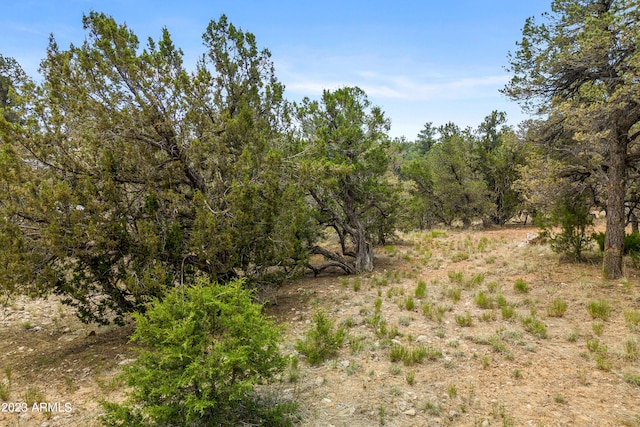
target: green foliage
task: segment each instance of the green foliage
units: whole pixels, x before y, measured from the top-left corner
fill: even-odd
[[[624,239],[623,253],[626,255],[632,254],[636,254],[640,253],[640,233],[636,232],[625,234]],[[592,238],[596,241],[601,252],[604,252],[605,238],[605,232],[600,232],[598,233],[593,233]]]
[[[472,137],[451,123],[440,128],[441,140],[430,150],[428,160],[433,176],[433,196],[437,204],[437,216],[439,220],[450,226],[454,221],[458,220],[468,227],[474,219],[485,217],[491,209],[491,205],[488,199],[488,190],[487,185],[472,167],[471,149],[470,147]]]
[[[283,141],[288,108],[268,51],[259,49],[254,36],[237,29],[224,17],[210,23],[203,36],[206,52],[191,72],[183,67],[183,52],[175,46],[167,30],[142,46],[136,34],[107,15],[91,12],[82,19],[87,32],[86,42],[63,51],[52,37],[42,68],[43,82],[34,89],[33,84],[13,85],[26,93],[10,90],[12,113],[23,115],[14,124],[2,119],[0,157],[0,275],[3,284],[62,294],[65,302],[74,305],[83,321],[120,321],[126,313],[142,310],[151,297],[162,295],[167,289],[202,274],[224,283],[241,274],[253,283],[270,282],[294,274],[302,268],[318,234],[308,205],[293,173],[293,164],[285,159],[291,153]]]
[[[500,306],[501,310],[501,314],[503,319],[506,320],[512,319],[516,316],[516,312],[514,307],[511,305],[506,305]]]
[[[547,312],[548,316],[553,317],[563,317],[567,309],[567,302],[561,299],[555,299],[547,306]]]
[[[522,324],[525,329],[526,330],[533,335],[539,338],[547,338],[547,331],[546,327],[543,322],[542,322],[534,316],[531,315],[526,317],[522,318]]]
[[[637,387],[640,387],[640,375],[633,373],[628,372],[623,375],[624,379],[627,383]]]
[[[413,347],[409,347],[402,345],[396,344],[389,349],[389,356],[392,363],[402,361],[407,366],[411,366],[417,363],[421,363],[426,357],[430,360],[434,360],[441,356],[442,354],[440,350],[433,348],[428,349],[423,346]]]
[[[409,296],[408,298],[407,296],[403,302],[403,305],[405,309],[410,311],[414,309],[415,307],[415,302],[413,298],[414,297]]]
[[[593,224],[593,216],[589,205],[584,197],[572,198],[566,197],[557,201],[550,212],[545,215],[538,215],[536,222],[538,226],[542,228],[541,236],[546,237],[550,242],[550,246],[555,252],[563,254],[574,259],[581,259],[583,251],[588,247],[592,240],[592,235],[587,232]],[[556,232],[554,228],[560,226],[560,231]]]
[[[624,311],[623,315],[626,323],[629,328],[634,329],[640,326],[640,311],[638,310],[633,309],[629,309]]]
[[[517,166],[523,162],[522,150],[516,143],[515,133],[507,127],[505,114],[493,111],[475,132],[468,129],[463,130],[454,124],[449,123],[436,129],[428,122],[413,146],[402,145],[404,160],[397,172],[406,185],[407,198],[408,222],[416,228],[429,228],[438,223],[450,225],[457,221],[468,227],[474,220],[482,219],[484,223],[503,224],[515,215],[521,204],[521,197],[511,184],[519,177]]]
[[[517,144],[517,139],[514,131],[505,125],[507,118],[504,112],[493,111],[478,128],[472,151],[476,159],[475,166],[483,180],[487,184],[489,202],[493,205],[485,217],[491,224],[503,225],[517,214],[522,205],[522,196],[513,184],[520,178],[519,166],[524,163],[524,150],[521,144]]]
[[[137,326],[132,339],[141,345],[138,357],[134,363],[125,367],[123,376],[130,391],[128,399],[124,404],[105,403],[106,414],[103,419],[106,426],[155,426],[178,425],[202,426],[217,425],[237,425],[242,422],[263,423],[283,410],[260,406],[258,397],[252,394],[253,386],[280,373],[286,365],[286,360],[280,353],[281,331],[272,321],[264,317],[261,306],[254,302],[251,292],[245,289],[242,281],[236,280],[224,285],[199,280],[196,285],[175,288],[168,292],[162,301],[155,299],[150,303],[146,314],[133,314]]]
[[[461,314],[456,314],[455,316],[455,320],[458,325],[462,327],[469,327],[473,325],[473,321],[471,315],[467,313],[463,315]]]
[[[297,177],[315,210],[315,218],[322,232],[326,227],[336,233],[340,243],[340,253],[317,246],[313,246],[313,252],[327,258],[327,263],[314,269],[316,273],[328,267],[339,267],[349,274],[372,271],[373,267],[373,243],[384,243],[388,237],[394,233],[399,204],[396,195],[395,187],[388,173],[390,163],[388,131],[390,123],[380,108],[371,105],[363,90],[356,87],[346,87],[333,91],[325,90],[320,100],[315,101],[305,98],[300,105],[296,105],[296,117],[299,124],[299,162],[297,166]]]
[[[419,280],[417,286],[415,290],[415,294],[416,298],[424,298],[426,294],[426,282],[423,280]]]
[[[494,304],[493,298],[483,291],[479,291],[476,295],[474,299],[475,302],[478,307],[484,309],[491,309],[493,306],[493,302]]]
[[[528,293],[529,289],[528,285],[524,279],[520,278],[515,281],[514,286],[514,290],[519,293]]]
[[[566,184],[573,188],[571,192],[561,196],[573,198],[589,190],[591,199],[607,211],[607,243],[603,259],[603,271],[606,277],[616,279],[622,276],[623,255],[621,251],[627,209],[634,207],[625,205],[625,200],[638,200],[633,189],[638,180],[630,171],[636,170],[638,161],[632,154],[637,137],[635,133],[640,117],[640,104],[636,103],[636,81],[640,73],[636,65],[640,57],[635,40],[640,28],[636,14],[637,2],[633,0],[608,1],[558,0],[552,3],[552,11],[538,23],[533,17],[526,20],[517,51],[511,54],[509,60],[513,78],[503,91],[513,99],[520,101],[527,110],[545,115],[545,119],[530,124],[532,140],[541,152],[533,175],[547,174],[550,178],[545,186],[529,184],[529,195],[536,197],[539,193],[556,194]],[[579,233],[563,235],[560,250],[574,257],[580,257],[584,235]],[[584,221],[584,217],[575,224],[579,229]]]
[[[604,300],[598,300],[596,301],[592,301],[586,304],[586,308],[591,317],[595,319],[600,319],[605,321],[609,318],[611,311],[611,307],[608,301]]]
[[[312,365],[316,365],[327,359],[336,356],[339,349],[343,344],[346,337],[346,331],[341,327],[335,328],[334,322],[322,310],[313,315],[313,324],[307,331],[303,339],[297,341],[295,347],[299,352],[307,357],[307,361]]]

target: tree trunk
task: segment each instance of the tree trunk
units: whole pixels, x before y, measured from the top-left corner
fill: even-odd
[[[617,279],[623,276],[623,253],[625,226],[625,210],[624,199],[626,191],[626,140],[622,137],[618,140],[614,141],[611,145],[609,170],[608,175],[607,217],[604,250],[603,271],[605,278],[610,279]]]
[[[367,241],[365,231],[363,227],[359,227],[358,232],[356,246],[356,256],[354,265],[356,274],[359,274],[365,272],[371,272],[373,269],[373,247],[372,243]]]

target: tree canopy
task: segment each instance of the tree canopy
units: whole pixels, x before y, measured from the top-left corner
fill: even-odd
[[[291,169],[282,156],[287,105],[267,50],[258,50],[254,36],[236,28],[223,17],[210,23],[203,36],[206,52],[191,73],[184,69],[181,50],[175,47],[167,30],[163,29],[159,40],[149,39],[143,49],[133,31],[103,14],[93,12],[82,19],[89,36],[83,44],[62,51],[52,37],[41,69],[45,80],[35,89],[34,107],[20,119],[26,124],[3,125],[3,185],[9,188],[2,200],[2,239],[12,239],[11,254],[3,266],[4,283],[37,283],[37,290],[63,293],[86,320],[106,321],[108,312],[122,313],[139,310],[149,298],[196,274],[205,273],[215,280],[225,281],[240,275],[256,280],[275,271],[291,271],[305,259],[305,240],[309,219],[306,206],[290,175]],[[31,267],[29,272],[11,273],[11,265],[18,262]]]
[[[588,179],[594,179],[602,189],[607,218],[603,268],[607,278],[621,277],[625,220],[625,199],[629,182],[634,178],[637,165],[640,110],[637,81],[639,74],[638,34],[640,29],[638,0],[554,0],[552,4],[552,12],[543,16],[542,22],[538,23],[532,18],[526,22],[518,49],[510,58],[512,77],[504,92],[531,110],[546,116],[538,128],[537,144],[547,149],[548,153],[566,165],[560,172],[559,177],[583,182]]]
[[[320,225],[333,229],[339,238],[340,250],[334,251],[315,245],[312,252],[324,256],[329,262],[319,267],[314,267],[316,273],[331,266],[339,267],[349,274],[371,271],[373,267],[373,243],[383,240],[394,232],[396,205],[394,201],[394,192],[387,175],[391,158],[386,150],[389,140],[386,134],[390,124],[379,107],[373,107],[361,89],[345,87],[332,92],[324,91],[321,101],[312,101],[306,97],[297,109],[301,144],[300,151],[301,158],[298,168],[298,177],[305,191],[310,197],[317,212],[316,219]]]

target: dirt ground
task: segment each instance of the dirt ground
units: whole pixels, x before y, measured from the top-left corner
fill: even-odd
[[[527,243],[537,231],[529,227],[513,227],[501,229],[411,233],[377,250],[375,272],[358,277],[330,274],[300,279],[263,295],[272,302],[266,310],[286,326],[285,352],[298,358],[298,366],[287,369],[281,382],[260,388],[262,392],[299,402],[301,426],[640,426],[640,409],[640,283],[636,270],[629,264],[624,280],[603,281],[597,253],[587,263],[564,262],[545,245]],[[0,363],[3,397],[0,426],[99,426],[100,400],[120,401],[125,394],[117,375],[121,367],[135,356],[127,341],[133,327],[100,327],[80,324],[67,308],[52,298],[45,300],[20,299],[6,303],[0,315]],[[312,367],[293,347],[312,324],[312,315],[321,310],[349,331],[338,357]],[[412,365],[390,360],[393,347],[424,348],[427,352],[425,359]],[[606,319],[594,318],[586,307],[603,300],[611,311]],[[426,285],[425,295],[415,296],[420,281]],[[566,303],[563,315],[555,304]]]

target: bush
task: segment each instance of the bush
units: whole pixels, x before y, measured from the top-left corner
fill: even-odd
[[[244,289],[242,280],[235,280],[226,285],[211,284],[201,279],[195,286],[171,289],[162,301],[155,299],[149,305],[146,314],[133,314],[137,327],[131,339],[143,345],[136,362],[124,368],[123,378],[132,391],[124,404],[103,403],[107,413],[102,420],[106,426],[161,426],[180,425],[184,426],[237,425],[246,422],[264,425],[281,425],[291,424],[287,413],[293,410],[292,402],[280,406],[253,395],[254,384],[282,372],[287,362],[277,347],[281,341],[281,330],[262,314],[262,307],[254,302],[250,291]]]
[[[322,310],[313,315],[313,321],[314,325],[307,331],[303,340],[298,340],[295,347],[300,353],[306,356],[309,364],[316,365],[327,359],[337,355],[338,349],[343,345],[346,335],[345,329],[341,328],[335,329],[334,323]]]
[[[624,239],[624,248],[623,250],[625,255],[634,254],[640,254],[640,233],[634,232],[629,234],[625,234]],[[597,233],[593,233],[592,237],[597,243],[601,252],[604,252],[605,235],[604,231]]]
[[[556,253],[560,253],[574,259],[582,259],[582,253],[588,246],[591,242],[593,237],[587,234],[587,230],[593,225],[593,216],[590,211],[590,207],[584,196],[576,198],[564,198],[557,201],[549,214],[545,216],[538,216],[535,221],[538,226],[542,229],[541,236],[547,238],[550,242],[550,246]],[[553,231],[556,226],[560,226],[560,232]]]
[[[605,300],[599,300],[597,301],[592,301],[587,304],[586,308],[591,317],[595,319],[600,319],[604,321],[608,320],[611,312],[611,307],[609,303]]]

